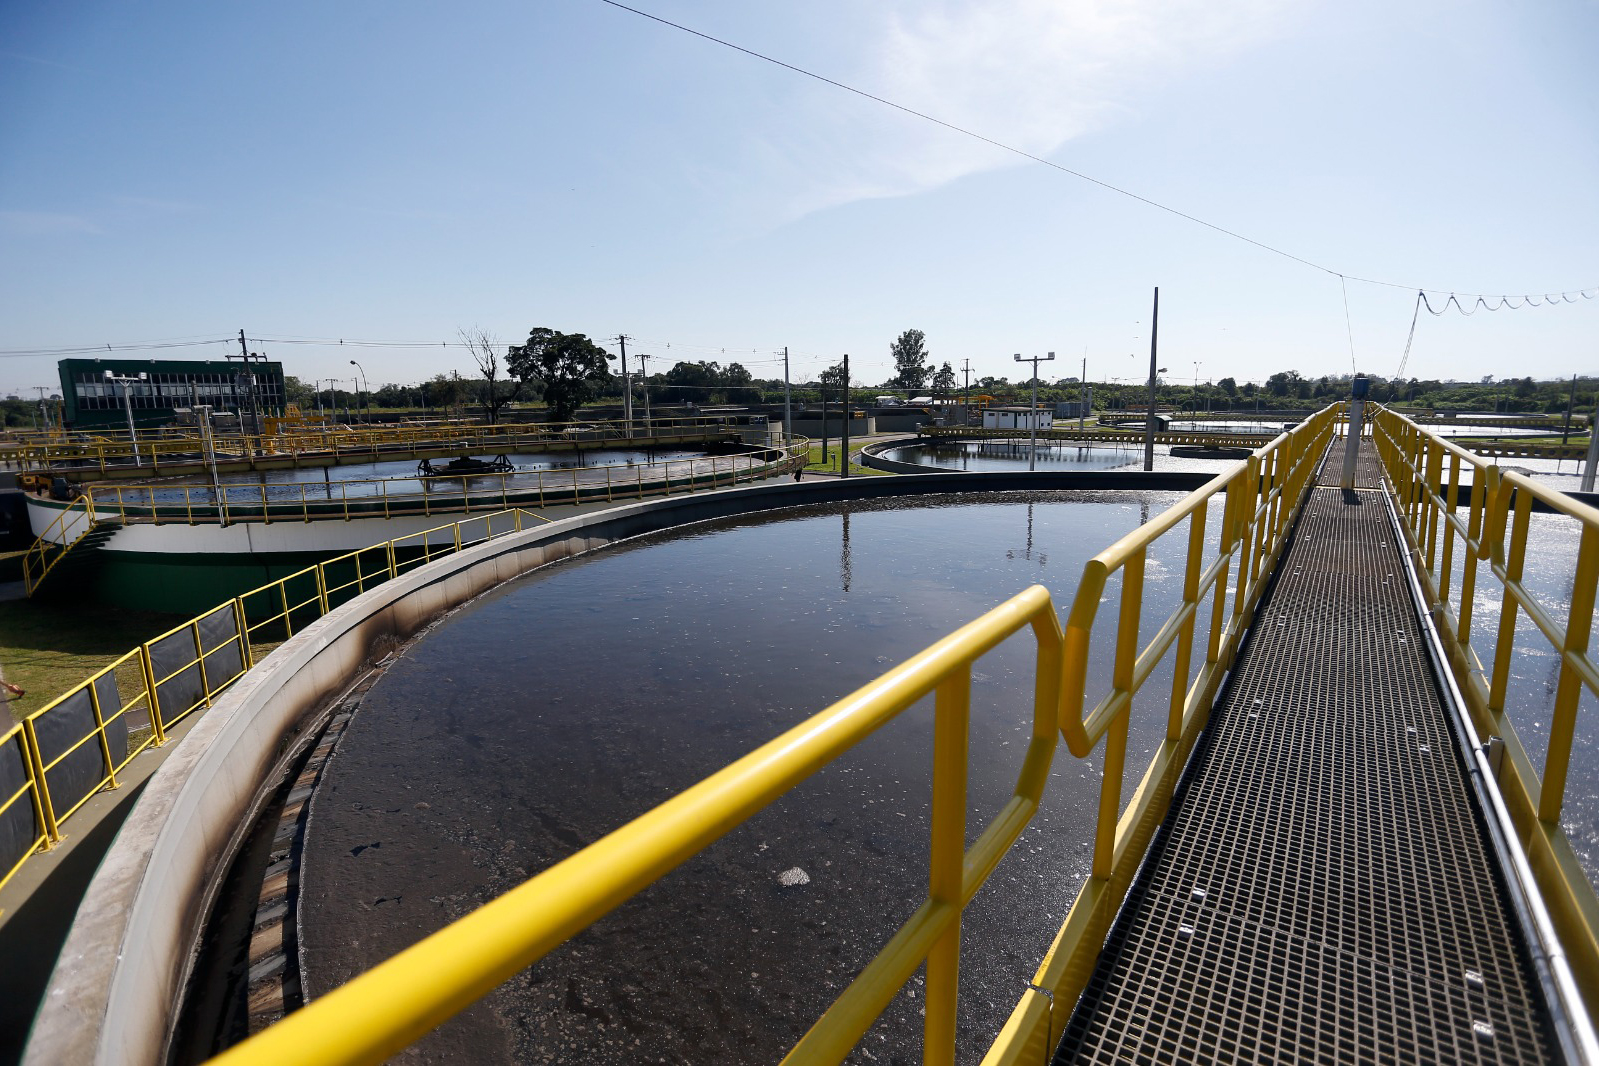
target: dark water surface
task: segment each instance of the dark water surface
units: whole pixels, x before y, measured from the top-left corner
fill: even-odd
[[[408,649],[366,697],[318,790],[302,883],[308,993],[320,994],[521,882],[742,755],[1034,582],[1049,586],[1064,617],[1085,559],[1181,498],[1178,494],[1052,492],[825,505],[708,523],[647,537],[536,572],[480,599]],[[410,1061],[763,1062],[779,1060],[926,895],[932,715],[928,699],[586,933],[408,1051]],[[976,1061],[1025,988],[1086,873],[1101,768],[1099,751],[1080,763],[1059,745],[1043,808],[965,914],[959,1027],[962,1061]],[[974,676],[969,841],[1008,798],[1030,733],[1033,653],[1026,630],[978,662]],[[891,1006],[851,1061],[920,1061],[920,976]],[[1184,536],[1167,537],[1147,567],[1145,637],[1179,600]],[[1135,784],[1164,726],[1165,707],[1146,699],[1135,711],[1127,787]],[[1108,650],[1116,592],[1109,590],[1096,629],[1096,647]],[[1108,689],[1109,658],[1101,649],[1092,669],[1098,694]]]

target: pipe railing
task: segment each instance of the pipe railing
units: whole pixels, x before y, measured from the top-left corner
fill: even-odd
[[[809,441],[797,437],[790,445],[751,452],[628,466],[580,467],[552,470],[426,475],[304,483],[208,486],[183,484],[97,485],[82,488],[96,521],[114,520],[123,524],[222,524],[440,515],[523,506],[538,507],[584,502],[640,499],[731,486],[791,472],[805,463]]]
[[[528,523],[548,520],[516,508],[436,527],[331,558],[233,598],[126,653],[0,734],[0,888],[31,858],[63,840],[62,823],[103,789],[120,787],[117,775],[139,753],[166,742],[168,730],[211,703],[276,645],[361,592],[435,558],[490,539],[521,531]]]
[[[643,420],[599,419],[568,423],[463,424],[309,428],[284,426],[274,433],[214,435],[214,447],[219,462],[327,457],[343,460],[390,458],[416,452],[460,447],[463,451],[503,451],[520,447],[546,448],[552,445],[638,442],[644,444],[667,442],[686,436],[736,429],[729,417],[697,416]],[[204,462],[204,445],[198,430],[177,427],[160,430],[140,430],[137,454],[125,430],[23,439],[13,455],[25,471],[81,473],[91,469],[105,474],[118,468],[196,466]]]
[[[1507,470],[1389,410],[1379,409],[1372,420],[1376,445],[1450,669],[1479,737],[1504,747],[1496,779],[1583,999],[1591,1013],[1599,1013],[1599,899],[1561,822],[1583,693],[1599,700],[1599,666],[1591,646],[1599,563],[1599,510],[1524,475]],[[1542,763],[1536,764],[1520,734],[1508,699],[1512,665],[1527,643],[1518,639],[1523,615],[1532,625],[1529,637],[1538,653],[1552,653],[1559,663]],[[1565,592],[1565,620],[1558,618],[1560,595],[1538,594],[1526,580],[1526,564],[1534,545],[1531,518],[1534,502],[1577,534],[1577,550],[1569,570],[1559,574],[1559,588]],[[1477,614],[1486,599],[1497,599],[1499,610],[1478,624]],[[1469,494],[1462,505],[1461,491],[1469,474]],[[1492,645],[1481,641],[1492,624]]]

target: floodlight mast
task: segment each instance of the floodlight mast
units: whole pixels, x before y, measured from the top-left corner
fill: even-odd
[[[107,369],[103,374],[107,381],[116,384],[120,384],[122,388],[133,462],[134,467],[140,466],[138,444],[131,405],[130,385],[148,380],[148,372],[142,372],[135,376],[120,376]]]

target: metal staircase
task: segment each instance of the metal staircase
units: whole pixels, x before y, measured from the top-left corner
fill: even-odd
[[[23,572],[26,594],[30,599],[36,594],[42,582],[70,556],[74,563],[81,562],[91,553],[100,548],[122,528],[122,522],[97,518],[91,498],[86,495],[74,501],[42,532],[23,558]]]

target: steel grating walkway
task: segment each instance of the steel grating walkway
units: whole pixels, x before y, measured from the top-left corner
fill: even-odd
[[[1104,953],[1065,1031],[1055,1063],[1397,1062],[1551,1062],[1558,1053],[1537,981],[1491,853],[1445,708],[1440,701],[1384,502],[1377,460],[1366,444],[1352,503],[1338,488],[1341,446],[1326,465],[1279,567],[1279,575],[1171,809],[1108,937]]]

